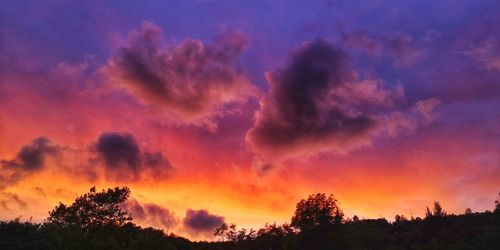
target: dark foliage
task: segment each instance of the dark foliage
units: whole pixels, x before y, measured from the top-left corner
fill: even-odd
[[[396,215],[393,223],[383,219],[362,219],[358,218],[339,220],[338,216],[343,216],[337,202],[333,197],[320,194],[313,195],[297,204],[297,209],[292,219],[294,226],[288,225],[267,224],[259,230],[238,229],[235,224],[222,224],[214,233],[219,242],[193,242],[172,234],[166,235],[162,230],[140,227],[132,223],[130,216],[118,206],[127,199],[130,191],[126,188],[115,188],[100,192],[94,190],[76,199],[72,205],[68,206],[61,204],[54,209],[45,223],[22,222],[18,219],[7,222],[0,222],[0,249],[104,249],[108,250],[121,249],[239,249],[243,250],[272,249],[424,249],[497,249],[500,244],[500,222],[499,201],[495,201],[495,212],[473,213],[469,208],[464,215],[447,214],[439,202],[435,202],[433,210],[427,209],[426,219],[412,218],[408,219],[402,215]]]
[[[499,199],[497,200],[495,200],[495,208],[494,212],[499,213],[500,213],[500,192],[499,195]]]
[[[318,226],[323,227],[338,224],[340,224],[343,218],[343,213],[338,206],[338,202],[333,195],[326,196],[325,194],[317,193],[318,194],[311,195],[306,199],[302,199],[296,206],[295,214],[292,218],[290,225],[303,231],[309,230],[313,228]]]
[[[127,211],[125,211],[119,206],[126,201],[131,191],[127,188],[120,188],[108,189],[107,191],[97,192],[93,186],[90,191],[90,192],[77,198],[74,203],[69,206],[61,203],[49,212],[48,223],[60,226],[69,227],[75,226],[84,231],[93,230],[93,229],[111,225],[121,226],[132,220]]]

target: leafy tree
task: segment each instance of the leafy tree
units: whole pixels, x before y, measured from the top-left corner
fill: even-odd
[[[306,199],[303,199],[296,205],[296,209],[291,221],[291,226],[299,229],[302,231],[310,229],[319,226],[331,225],[336,224],[340,224],[344,215],[342,211],[339,207],[337,201],[331,193],[328,197],[323,193],[319,193],[311,195]]]
[[[113,189],[103,190],[97,193],[95,187],[92,187],[89,192],[79,197],[69,206],[61,203],[49,212],[49,216],[46,223],[63,226],[73,226],[80,227],[82,230],[87,231],[93,228],[101,227],[107,225],[121,226],[132,220],[128,212],[121,208],[121,204],[126,201],[130,194],[130,190],[126,187],[120,188],[116,187]]]

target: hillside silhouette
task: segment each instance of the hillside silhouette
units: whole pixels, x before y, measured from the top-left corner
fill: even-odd
[[[311,195],[297,203],[295,212],[292,216],[290,224],[267,224],[261,229],[238,229],[237,225],[223,223],[214,232],[215,242],[194,242],[171,233],[167,234],[162,230],[149,227],[145,228],[134,224],[131,216],[121,205],[128,200],[130,189],[117,187],[98,192],[93,188],[87,193],[77,198],[71,205],[59,204],[49,213],[49,217],[42,223],[23,222],[18,218],[14,220],[0,222],[0,249],[100,249],[104,250],[125,249],[280,249],[497,249],[500,245],[500,197],[495,202],[493,211],[473,212],[467,208],[464,214],[457,215],[447,213],[440,203],[436,201],[431,208],[427,207],[425,218],[407,218],[402,215],[396,215],[392,223],[384,218],[372,219],[346,218],[334,196],[319,193]]]

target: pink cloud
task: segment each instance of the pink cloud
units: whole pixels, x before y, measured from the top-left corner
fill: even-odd
[[[126,90],[147,105],[158,107],[169,114],[172,120],[190,123],[212,117],[227,104],[242,101],[255,93],[255,89],[243,72],[235,66],[239,55],[247,45],[247,37],[237,32],[230,32],[218,37],[215,44],[205,45],[201,40],[188,39],[179,44],[166,44],[163,39],[162,30],[150,22],[144,22],[139,30],[130,32],[128,42],[115,51],[108,64],[103,71],[113,86]]]
[[[396,135],[402,130],[412,130],[421,123],[420,119],[423,114],[428,120],[438,101],[428,100],[416,104],[414,110],[399,109],[396,104],[404,99],[404,92],[401,85],[397,85],[393,88],[386,88],[382,81],[374,79],[359,80],[344,51],[336,48],[328,42],[323,40],[318,40],[305,44],[294,51],[291,55],[288,65],[283,70],[268,73],[267,78],[271,86],[270,92],[261,99],[261,108],[257,112],[254,127],[248,131],[246,138],[253,150],[264,158],[279,159],[284,159],[291,156],[306,155],[326,151],[346,152],[364,145],[369,145],[372,138],[383,134]]]

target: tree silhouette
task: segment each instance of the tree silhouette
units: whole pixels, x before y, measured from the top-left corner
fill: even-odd
[[[107,225],[113,225],[120,226],[132,220],[128,212],[122,209],[120,205],[127,200],[130,194],[130,190],[126,187],[122,188],[117,187],[99,192],[98,193],[94,186],[89,192],[79,197],[69,206],[61,203],[49,212],[49,216],[46,221],[50,224],[65,226],[76,226],[86,231],[90,229]]]
[[[435,201],[434,204],[433,212],[430,211],[429,207],[426,208],[426,218],[437,217],[444,217],[447,215],[446,211],[444,211],[441,205],[438,201]]]
[[[500,198],[498,200],[495,200],[495,208],[494,212],[499,213],[500,213]],[[500,197],[500,193],[499,192],[499,197]]]
[[[471,209],[472,208],[466,208],[464,213],[465,215],[469,215],[473,213]]]
[[[408,219],[403,215],[395,215],[395,221],[393,222],[397,223],[400,223],[408,221]]]
[[[310,195],[307,199],[303,199],[296,205],[296,209],[291,221],[291,226],[299,229],[302,231],[310,229],[317,226],[320,226],[336,224],[340,224],[342,220],[344,215],[342,211],[339,207],[337,201],[331,193],[328,197],[323,193],[318,193],[316,194]]]
[[[238,233],[236,227],[237,227],[236,224],[231,224],[229,225],[225,223],[222,224],[222,225],[215,229],[214,234],[215,237],[219,237],[223,240],[236,242],[238,238]]]
[[[359,222],[359,217],[356,215],[354,215],[352,219],[353,222]]]

